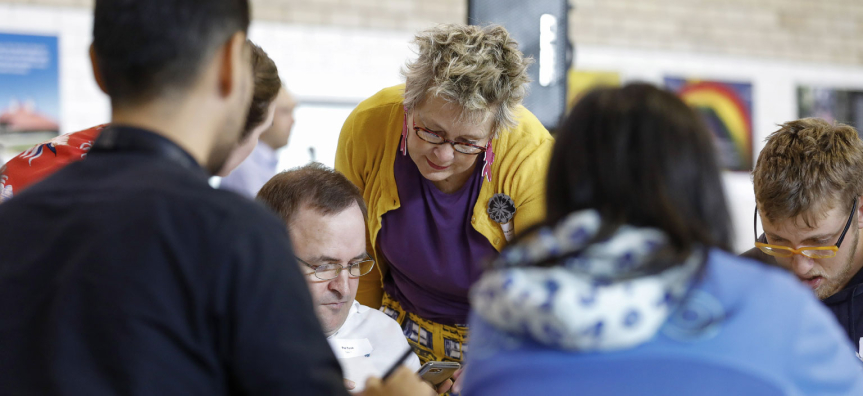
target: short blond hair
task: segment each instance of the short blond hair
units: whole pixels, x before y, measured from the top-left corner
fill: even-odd
[[[753,183],[757,205],[762,214],[772,222],[801,217],[806,226],[813,227],[819,217],[837,205],[850,207],[853,198],[863,194],[863,142],[854,128],[844,124],[831,124],[819,118],[805,118],[783,124],[779,130],[768,136],[766,145],[759,155],[753,174]]]
[[[516,42],[502,26],[497,25],[479,26],[446,24],[417,33],[413,42],[417,45],[418,59],[408,63],[402,72],[406,79],[404,106],[409,112],[420,105],[429,97],[440,97],[459,106],[461,110],[461,121],[477,124],[484,122],[489,116],[493,117],[492,131],[494,135],[517,124],[515,110],[522,102],[527,93],[527,85],[530,81],[526,70],[533,60],[523,56]]]

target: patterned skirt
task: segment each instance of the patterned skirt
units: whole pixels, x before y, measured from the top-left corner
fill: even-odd
[[[388,294],[384,293],[380,310],[397,321],[400,325],[405,336],[419,358],[421,364],[431,361],[448,361],[462,363],[467,352],[468,325],[445,325],[424,319],[412,313],[406,312],[397,301],[393,300]]]

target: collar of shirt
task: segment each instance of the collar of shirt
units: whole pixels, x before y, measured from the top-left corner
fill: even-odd
[[[91,150],[88,155],[98,155],[103,152],[137,152],[168,160],[183,168],[188,170],[206,181],[210,175],[191,155],[171,140],[155,132],[135,127],[119,125],[112,125],[103,131],[95,141]]]

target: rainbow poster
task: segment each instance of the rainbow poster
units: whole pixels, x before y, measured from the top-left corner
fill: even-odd
[[[720,164],[726,169],[736,171],[751,171],[753,163],[752,140],[752,87],[751,83],[714,81],[665,77],[665,84],[668,89],[676,93],[688,104],[703,116],[706,123],[713,133],[719,154]]]

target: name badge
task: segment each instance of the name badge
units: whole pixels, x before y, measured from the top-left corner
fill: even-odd
[[[370,342],[366,337],[362,339],[332,339],[328,340],[334,353],[338,359],[344,359],[364,356],[368,357],[373,350],[373,348]]]

